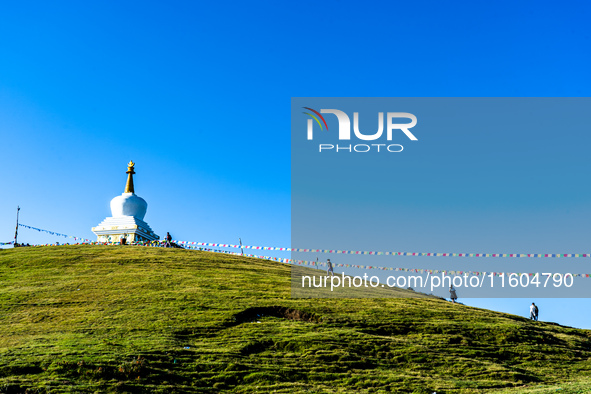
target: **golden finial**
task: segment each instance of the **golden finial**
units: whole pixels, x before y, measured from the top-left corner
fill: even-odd
[[[128,177],[124,193],[135,193],[134,191],[133,174],[135,174],[134,170],[135,162],[134,164],[131,160],[128,164],[128,172],[127,170]]]

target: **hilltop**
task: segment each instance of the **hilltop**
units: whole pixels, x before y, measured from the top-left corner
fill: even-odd
[[[413,392],[417,393],[500,392],[581,392],[591,385],[591,332],[450,303],[437,298],[291,299],[289,265],[239,256],[185,250],[126,246],[79,246],[16,248],[0,252],[0,393],[87,392],[326,392]]]

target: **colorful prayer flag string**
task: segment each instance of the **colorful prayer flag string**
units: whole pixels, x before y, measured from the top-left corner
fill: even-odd
[[[339,254],[370,255],[399,256],[448,257],[492,257],[515,258],[522,258],[526,257],[535,258],[559,258],[563,257],[574,258],[587,258],[591,257],[591,253],[574,254],[574,253],[551,254],[531,253],[524,254],[514,253],[445,253],[423,252],[397,252],[338,250],[298,248],[274,247],[228,244],[182,241],[174,241],[176,244],[187,246],[204,246],[215,247],[240,248],[258,250],[300,252]]]
[[[319,266],[326,266],[326,263],[313,261],[299,260],[233,252],[203,248],[203,246],[213,247],[238,248],[257,250],[328,253],[366,255],[418,256],[441,257],[548,257],[552,258],[565,257],[591,257],[591,254],[495,254],[473,253],[418,253],[396,252],[354,251],[310,249],[275,247],[267,247],[244,245],[179,241],[172,241],[189,249],[195,249],[265,259],[294,265]],[[339,268],[373,269],[388,271],[437,274],[442,273],[449,275],[481,275],[486,274],[501,275],[501,272],[493,272],[446,270],[438,270],[373,266],[350,264],[333,263],[333,267]],[[58,236],[75,239],[90,244],[108,244],[96,242],[86,239],[37,228],[19,223],[22,227]],[[134,242],[130,245],[147,246],[162,246],[166,241],[153,241],[149,242]],[[573,274],[573,277],[582,277],[589,278],[591,274]],[[119,245],[119,242],[111,242],[107,245]],[[14,242],[0,243],[2,245],[8,245]],[[525,274],[533,276],[534,272]]]

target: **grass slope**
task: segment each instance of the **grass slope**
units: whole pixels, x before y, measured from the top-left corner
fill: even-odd
[[[291,299],[290,294],[290,266],[249,258],[194,251],[124,246],[62,246],[1,250],[0,257],[0,393],[41,392],[221,392],[413,392],[420,393],[491,392],[584,392],[590,385],[591,332],[530,320],[526,318],[453,304],[439,299]]]

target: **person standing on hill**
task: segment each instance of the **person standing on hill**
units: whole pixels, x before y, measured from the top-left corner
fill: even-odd
[[[334,276],[334,272],[332,263],[331,263],[330,259],[327,259],[327,266],[328,264],[327,272],[327,276],[331,275]]]
[[[539,311],[537,306],[532,302],[531,306],[530,307],[530,319],[536,321],[538,321],[538,313]]]
[[[454,284],[450,285],[450,290],[449,288],[450,293],[450,297],[452,301],[452,303],[455,303],[457,299],[457,296],[456,291],[453,285]]]
[[[164,246],[168,247],[171,247],[172,245],[172,238],[169,232],[167,232],[167,234],[165,238],[166,240],[166,245]]]

